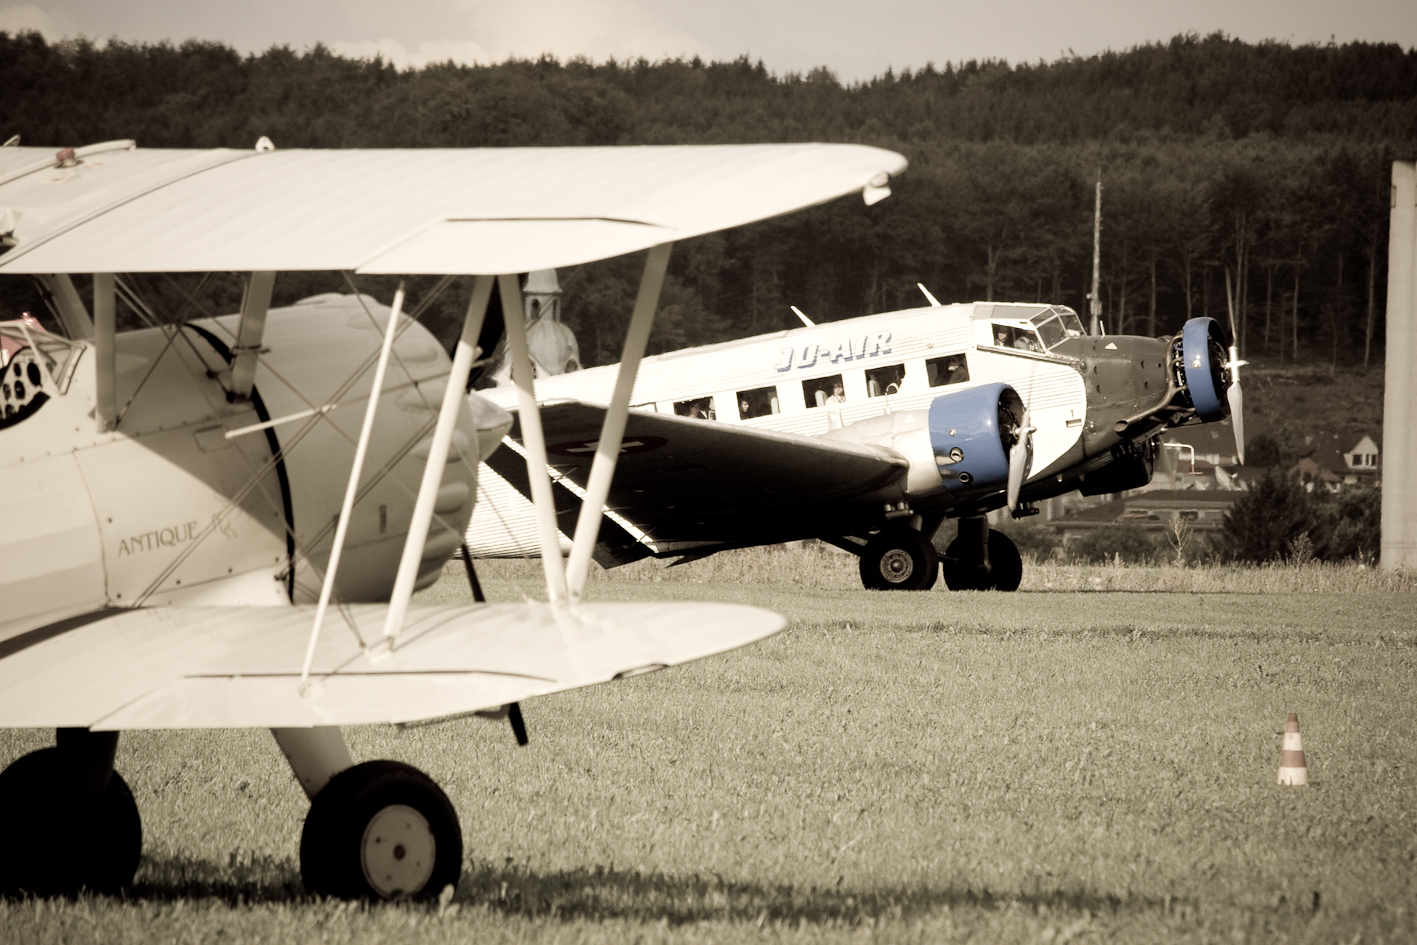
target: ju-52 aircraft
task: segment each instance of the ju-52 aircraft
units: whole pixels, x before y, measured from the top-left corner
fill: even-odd
[[[922,285],[926,307],[811,325],[769,334],[645,358],[634,390],[619,475],[610,494],[595,556],[607,568],[652,555],[682,563],[727,549],[816,537],[859,555],[861,580],[868,589],[928,590],[941,573],[950,589],[1017,590],[1023,570],[1019,552],[1008,536],[988,527],[986,513],[1008,506],[1016,518],[1035,513],[1040,500],[1078,490],[1090,496],[1139,487],[1151,480],[1161,432],[1176,425],[1232,418],[1238,446],[1243,444],[1238,356],[1212,318],[1193,318],[1173,338],[1087,335],[1075,311],[1061,305],[982,303],[941,305]],[[543,423],[561,517],[573,521],[615,369],[607,366],[547,377],[541,385]],[[490,556],[536,553],[515,537],[515,524],[525,516],[527,487],[514,427],[508,447],[491,454],[469,540],[474,553]],[[958,535],[941,556],[931,540],[949,517],[959,519]],[[507,390],[483,391],[493,401],[515,409]]]
[[[429,896],[458,881],[463,834],[450,801],[424,773],[394,761],[353,762],[340,726],[439,719],[485,709],[525,737],[519,700],[634,675],[739,647],[780,630],[783,618],[755,608],[713,604],[594,604],[581,599],[601,508],[612,481],[635,374],[674,241],[859,193],[873,203],[906,166],[899,154],[867,147],[824,145],[387,151],[276,151],[263,139],[254,150],[143,150],[124,140],[75,149],[0,148],[0,274],[40,280],[52,312],[11,313],[0,326],[0,727],[56,729],[56,745],[18,758],[0,776],[0,806],[12,813],[0,862],[0,891],[115,890],[133,878],[142,849],[140,811],[116,767],[123,729],[268,727],[311,803],[300,844],[300,871],[310,891],[348,897]],[[516,274],[643,250],[647,260],[627,339],[625,367],[613,376],[569,562],[561,558]],[[494,298],[500,304],[519,397],[517,404],[547,583],[547,604],[410,605],[411,592],[432,583],[461,541],[475,502],[478,461],[495,450],[513,417],[466,390]],[[413,317],[460,276],[470,277],[466,314],[452,358]],[[342,271],[350,291],[272,307],[278,270]],[[399,289],[389,309],[358,290],[361,274],[445,275],[416,306]],[[211,312],[187,273],[242,273],[246,285],[239,312]],[[176,311],[154,311],[156,273],[187,293]]]

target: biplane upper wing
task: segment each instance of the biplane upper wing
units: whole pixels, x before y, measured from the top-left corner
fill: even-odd
[[[406,274],[501,274],[580,264],[772,217],[860,191],[871,201],[886,193],[889,179],[907,167],[901,155],[869,146],[804,144],[473,149],[205,151],[135,149],[130,141],[87,147],[69,156],[38,148],[0,148],[0,225],[11,248],[0,256],[0,273],[329,270]]]
[[[526,603],[411,607],[397,649],[375,656],[387,605],[351,605],[332,610],[315,656],[308,688],[301,694],[301,667],[314,607],[173,607],[106,610],[41,627],[0,642],[0,727],[81,727],[96,730],[226,727],[299,727],[414,721],[463,713],[681,664],[759,640],[783,628],[784,618],[758,608],[728,604],[585,604],[569,609]]]
[[[795,530],[806,536],[816,533],[812,524],[831,515],[839,522],[844,504],[859,500],[903,478],[910,463],[898,453],[877,447],[632,409],[628,415],[615,481],[611,484],[607,508],[632,523],[654,542],[735,541],[767,529],[775,533]],[[583,488],[587,484],[605,407],[575,401],[542,404],[541,415],[550,466]],[[486,461],[496,470],[511,473],[521,458],[504,447]],[[520,425],[513,425],[511,436],[520,436]]]

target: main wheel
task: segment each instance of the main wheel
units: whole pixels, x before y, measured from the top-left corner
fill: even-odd
[[[971,566],[968,562],[977,560],[977,555],[964,538],[956,538],[947,548],[946,557],[954,561],[944,561],[941,569],[947,585],[951,590],[984,590],[1015,591],[1021,582],[1022,560],[1015,544],[1003,533],[990,529],[987,536],[989,560],[988,567]]]
[[[371,761],[349,768],[334,777],[315,798],[305,822],[300,851],[302,877],[308,892],[347,899],[435,898],[445,886],[458,882],[462,863],[462,836],[456,813],[446,795],[427,775],[408,765],[392,761]]]
[[[930,542],[918,531],[905,527],[894,527],[883,530],[866,544],[860,556],[860,573],[863,585],[869,590],[927,590],[933,586],[938,576],[938,556]]]
[[[0,893],[50,895],[72,893],[84,890],[113,894],[131,882],[139,864],[142,846],[141,819],[131,791],[117,771],[111,774],[105,787],[97,793],[78,792],[70,785],[59,749],[52,747],[26,754],[0,773],[0,807],[7,815],[0,858]]]

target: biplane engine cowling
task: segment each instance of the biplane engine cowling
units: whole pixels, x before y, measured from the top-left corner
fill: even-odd
[[[1007,486],[1009,453],[1018,419],[1024,410],[1020,396],[1008,384],[996,383],[939,395],[926,410],[897,411],[859,421],[831,433],[826,437],[893,449],[910,460],[905,486],[908,495],[921,496],[938,493],[943,489],[956,493],[996,490]]]

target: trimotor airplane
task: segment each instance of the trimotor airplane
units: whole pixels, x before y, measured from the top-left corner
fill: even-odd
[[[1231,418],[1242,444],[1239,357],[1213,318],[1192,318],[1175,337],[1089,336],[1076,313],[1063,305],[984,303],[942,305],[921,285],[929,306],[815,325],[783,331],[645,358],[633,396],[620,469],[601,527],[595,558],[606,568],[651,556],[689,561],[727,549],[816,537],[859,555],[861,581],[868,589],[929,589],[941,573],[950,589],[1017,590],[1023,572],[1020,554],[1008,536],[988,527],[986,513],[1007,506],[1016,518],[1037,512],[1035,502],[1075,490],[1090,496],[1140,487],[1152,479],[1158,434],[1171,426]],[[541,385],[543,423],[562,521],[575,520],[615,367],[602,367],[547,377]],[[469,540],[473,553],[489,557],[537,553],[514,535],[528,511],[515,427],[506,447],[491,454]],[[940,556],[931,541],[947,518],[959,518],[959,534]],[[482,391],[493,402],[516,409],[506,389]]]
[[[783,627],[782,617],[756,608],[714,604],[595,604],[582,601],[598,506],[612,479],[631,389],[674,241],[858,193],[874,203],[906,162],[889,150],[833,145],[382,151],[279,151],[264,140],[253,150],[141,150],[128,140],[59,151],[0,147],[0,275],[33,275],[48,293],[52,322],[12,314],[0,327],[0,545],[0,727],[56,729],[56,745],[19,758],[0,775],[0,806],[15,813],[0,862],[0,893],[117,889],[132,879],[142,850],[140,812],[114,764],[122,729],[269,727],[311,803],[300,845],[300,872],[310,891],[348,897],[431,896],[459,879],[462,833],[450,801],[425,774],[394,761],[353,762],[339,726],[429,720],[482,710],[509,720],[524,743],[519,700],[671,666],[759,640]],[[586,500],[588,519],[562,566],[516,274],[641,250],[647,259]],[[532,525],[546,550],[547,604],[409,605],[412,592],[433,582],[462,539],[474,502],[478,460],[497,446],[512,416],[466,390],[494,306],[502,308],[538,520]],[[388,309],[357,290],[360,274],[444,275],[426,299],[471,275],[466,317],[452,358],[405,310],[402,286]],[[277,269],[343,272],[350,291],[272,308]],[[213,315],[188,273],[244,273],[245,294],[237,314]],[[163,296],[185,298],[178,311],[154,312],[141,286],[165,277]],[[147,327],[118,331],[121,311]]]

